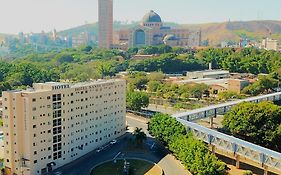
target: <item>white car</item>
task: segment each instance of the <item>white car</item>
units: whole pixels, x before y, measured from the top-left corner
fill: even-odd
[[[112,145],[118,142],[116,141],[118,140],[113,139],[115,140],[110,141],[111,146]]]
[[[100,152],[105,148],[101,147],[97,149],[96,152]]]

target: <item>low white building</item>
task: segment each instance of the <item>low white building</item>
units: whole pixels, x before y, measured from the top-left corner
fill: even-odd
[[[205,71],[201,71],[187,72],[186,74],[186,78],[189,79],[201,79],[206,78],[219,79],[228,78],[230,77],[230,73],[229,71],[221,70],[203,70]]]

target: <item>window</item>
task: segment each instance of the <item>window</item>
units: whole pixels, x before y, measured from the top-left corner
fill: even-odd
[[[56,102],[58,103],[53,103],[53,109],[60,109],[61,107],[61,102]]]
[[[53,94],[52,97],[53,101],[60,101],[61,99],[61,94]]]
[[[60,144],[62,143],[57,143],[59,144],[55,144],[53,147],[53,151],[55,152],[59,150],[61,150],[62,145]]]
[[[54,153],[53,156],[54,161],[55,160],[58,159],[58,153]]]
[[[36,102],[36,98],[34,98],[33,97],[32,102]]]
[[[53,143],[56,143],[61,142],[61,135],[57,135],[59,136],[54,136],[53,139]]]
[[[53,118],[57,118],[61,117],[61,110],[57,110],[59,111],[54,111],[53,114]]]
[[[36,128],[36,125],[33,125],[33,128]]]
[[[38,163],[37,162],[37,160],[34,160],[34,164]]]
[[[53,127],[55,127],[61,125],[61,119],[57,119],[53,121]]]

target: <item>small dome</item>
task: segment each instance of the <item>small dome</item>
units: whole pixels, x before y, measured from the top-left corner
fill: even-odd
[[[152,22],[152,23],[156,22],[160,22],[158,23],[162,22],[161,18],[157,13],[152,10],[144,16],[142,21],[144,22],[142,23],[147,23]]]

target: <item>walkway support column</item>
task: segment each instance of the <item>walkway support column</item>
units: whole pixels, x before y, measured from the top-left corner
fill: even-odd
[[[264,175],[268,175],[268,166],[264,165]]]
[[[209,121],[210,119],[209,124],[210,122],[210,128],[213,129],[213,122],[214,124],[213,119],[215,117],[211,116],[210,115]]]
[[[214,145],[210,143],[211,144],[208,144],[209,149],[213,154],[217,153],[215,151],[215,145]]]
[[[239,169],[240,169],[240,156],[236,154],[235,156],[236,164],[236,168]]]

